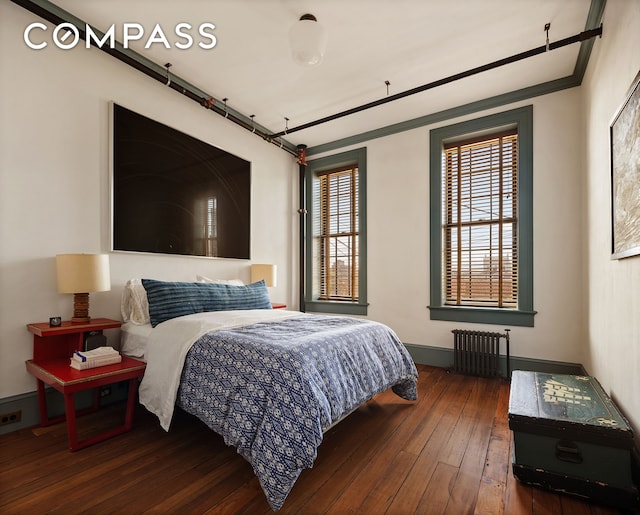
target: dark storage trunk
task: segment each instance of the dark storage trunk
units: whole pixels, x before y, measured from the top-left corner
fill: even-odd
[[[627,509],[636,509],[639,505],[639,494],[632,476],[633,433],[629,425],[594,377],[513,371],[509,407],[509,426],[514,434],[513,472],[516,477],[523,482],[556,491],[564,492]]]

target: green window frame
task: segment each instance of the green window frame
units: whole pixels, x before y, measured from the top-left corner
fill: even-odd
[[[367,315],[366,252],[366,147],[309,161],[305,170],[306,202],[305,283],[305,310],[311,312],[362,315]],[[337,288],[338,261],[350,277],[349,287]],[[336,244],[345,249],[344,253],[336,250]],[[327,202],[330,197],[336,200],[339,196],[341,200]]]
[[[534,327],[535,312],[533,308],[533,105],[431,130],[430,135],[430,303],[429,307],[431,320],[439,320]],[[445,175],[443,153],[445,148],[455,142],[498,132],[507,129],[516,129],[518,138],[517,219],[518,268],[517,307],[485,307],[458,305],[447,305],[445,297],[445,248],[443,227],[446,223],[444,212],[443,185]]]

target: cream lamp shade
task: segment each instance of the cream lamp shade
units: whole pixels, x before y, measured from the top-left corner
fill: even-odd
[[[110,279],[109,256],[105,254],[61,254],[56,256],[57,282],[59,293],[74,293],[74,312],[71,321],[77,323],[85,323],[90,321],[89,310],[89,292],[110,291]]]
[[[253,283],[261,280],[265,281],[267,287],[275,287],[277,283],[277,269],[276,265],[270,264],[252,264],[251,267],[251,282]]]

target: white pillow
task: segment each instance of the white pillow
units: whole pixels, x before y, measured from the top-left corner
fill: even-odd
[[[211,279],[205,276],[200,275],[196,275],[197,282],[206,283],[222,284],[226,284],[236,286],[244,286],[243,280],[235,279],[228,280],[220,279]]]
[[[150,324],[149,309],[146,290],[142,284],[141,279],[136,278],[128,280],[123,290],[121,305],[121,312],[124,322],[130,322],[137,325]]]

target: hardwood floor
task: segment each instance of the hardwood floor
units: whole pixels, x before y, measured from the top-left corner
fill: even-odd
[[[326,433],[313,469],[304,470],[279,513],[438,514],[616,514],[617,510],[523,485],[514,479],[510,469],[512,438],[507,419],[509,384],[503,381],[448,374],[442,369],[419,365],[419,401],[407,402],[388,391],[378,396]],[[139,513],[272,513],[250,466],[215,434],[194,418],[180,411],[167,434],[144,408],[137,405],[134,431],[74,453],[68,452],[65,425],[26,429],[0,437],[0,514]],[[87,433],[114,423],[123,409],[122,404],[79,419],[79,430]]]

